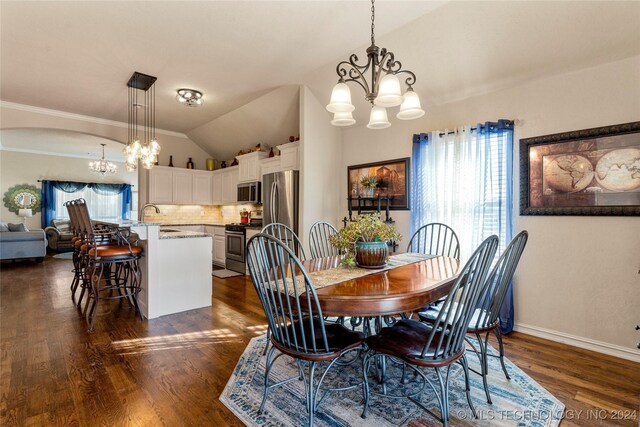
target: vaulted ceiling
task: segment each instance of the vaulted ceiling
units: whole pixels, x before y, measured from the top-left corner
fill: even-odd
[[[304,1],[144,2],[127,1],[89,2],[0,2],[0,92],[1,100],[126,122],[126,82],[134,70],[157,76],[157,127],[186,134],[210,154],[233,152],[235,141],[229,139],[228,124],[243,122],[234,111],[251,102],[280,93],[289,100],[291,91],[276,91],[279,87],[303,83],[309,85],[319,99],[326,101],[336,80],[335,64],[355,52],[363,59],[369,40],[369,3],[364,1]],[[415,88],[427,107],[500,89],[537,78],[640,54],[640,2],[557,2],[387,1],[376,2],[376,26],[377,44],[394,52],[405,68],[415,71],[418,80]],[[186,108],[175,101],[175,91],[182,86],[204,91],[206,104],[199,108]],[[368,107],[356,85],[352,90],[359,126],[367,122]],[[282,114],[289,122],[292,114]]]

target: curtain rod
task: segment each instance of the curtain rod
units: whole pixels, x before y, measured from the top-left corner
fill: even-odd
[[[79,182],[88,184],[92,182],[72,181],[61,181],[63,182]],[[128,183],[103,183],[106,184],[126,184]],[[133,187],[136,185],[132,184],[127,184],[129,185],[132,187]],[[42,182],[43,180],[38,179],[37,182]],[[93,183],[99,184],[100,183],[94,182]],[[56,181],[60,181],[62,180],[54,180]]]

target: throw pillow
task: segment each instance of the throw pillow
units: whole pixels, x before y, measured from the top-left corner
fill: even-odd
[[[4,222],[0,222],[0,232],[9,232],[8,224]]]
[[[9,223],[8,225],[9,231],[14,232],[24,232],[29,231],[25,225],[26,224],[21,223],[19,224],[15,224]]]

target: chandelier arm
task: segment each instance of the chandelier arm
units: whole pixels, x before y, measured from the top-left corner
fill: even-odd
[[[405,84],[410,88],[412,88],[413,84],[415,84],[416,80],[416,76],[415,75],[412,71],[408,70],[400,70],[394,73],[397,75],[400,74],[406,74],[408,75],[406,79],[405,80]]]
[[[352,54],[348,61],[341,61],[336,68],[338,74],[341,80],[347,82],[356,82],[361,86],[368,96],[371,92],[369,86],[364,75],[371,66],[371,61],[369,61],[364,65],[360,65],[354,62],[358,60],[357,55]]]

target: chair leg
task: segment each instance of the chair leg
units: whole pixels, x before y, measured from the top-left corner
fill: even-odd
[[[103,264],[98,262],[99,266],[94,266],[92,274],[90,281],[91,288],[91,292],[93,295],[93,302],[90,310],[86,314],[86,318],[89,325],[88,331],[92,333],[98,305],[99,299],[99,290],[100,282],[102,278],[103,274]]]
[[[466,395],[468,403],[472,411],[474,418],[478,418],[476,410],[472,402],[470,391],[469,372],[467,358],[466,360],[466,354],[462,356],[461,362],[464,370]]]
[[[263,356],[266,355],[269,348],[270,338],[271,331],[269,325],[267,329],[266,340],[267,342],[263,351]]]
[[[315,413],[315,398],[314,377],[316,365],[316,362],[310,362],[309,375],[309,383],[307,399],[308,403],[309,411],[309,417],[308,426],[313,427],[314,423]]]
[[[499,327],[494,329],[494,333],[496,336],[497,340],[499,344],[499,352],[501,365],[506,378],[509,380],[511,379],[506,368],[504,361],[504,351],[501,333]]]
[[[264,387],[265,387],[263,399],[259,408],[258,414],[261,414],[265,406],[268,395],[270,389],[269,384],[269,375],[274,361],[273,356],[274,352],[276,348],[272,347],[269,352],[266,362],[265,367],[265,372]]]
[[[366,415],[369,405],[370,392],[368,380],[368,372],[370,365],[371,355],[366,352],[362,362],[363,380],[364,405],[362,415],[361,413],[361,418],[366,419]]]
[[[481,357],[480,362],[482,379],[487,400],[488,404],[492,404],[492,402],[489,391],[487,379],[488,372],[487,349],[489,332],[485,336],[484,341],[479,334],[476,334],[478,341],[480,349],[480,353]]]
[[[442,377],[442,375],[439,368],[434,368],[436,372],[440,388],[440,393],[441,397],[440,401],[441,417],[441,422],[443,423],[443,427],[448,427],[448,399],[447,388],[445,382]]]

